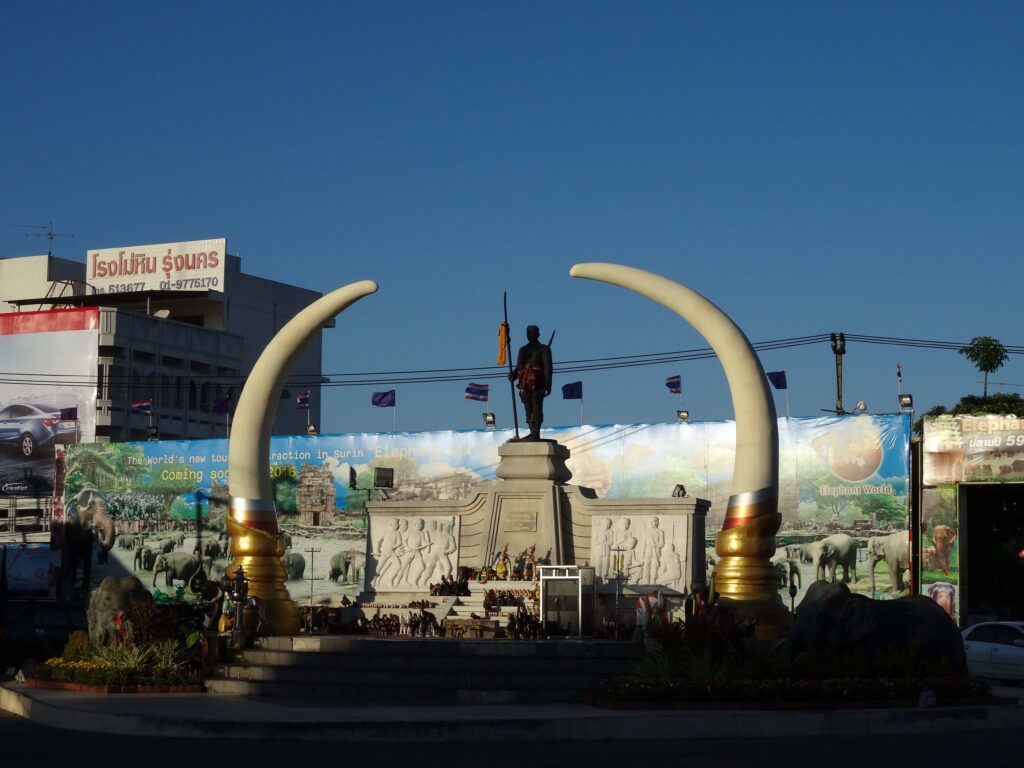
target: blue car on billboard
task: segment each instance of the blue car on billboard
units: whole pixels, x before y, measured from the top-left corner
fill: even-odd
[[[19,455],[25,458],[32,458],[44,450],[52,451],[55,443],[68,443],[77,442],[80,434],[78,420],[62,419],[61,408],[49,404],[31,403],[12,403],[0,409],[0,445],[10,446],[15,448]]]

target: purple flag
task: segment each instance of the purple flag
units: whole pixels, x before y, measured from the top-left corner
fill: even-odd
[[[775,388],[781,390],[787,389],[787,380],[785,371],[766,372],[767,377]]]
[[[374,392],[372,395],[372,405],[379,407],[396,407],[396,390],[391,390],[383,392]]]

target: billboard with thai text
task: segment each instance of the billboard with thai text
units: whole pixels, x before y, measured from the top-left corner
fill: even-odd
[[[226,238],[89,250],[87,254],[86,281],[100,293],[127,293],[156,290],[173,291],[210,290],[223,292],[226,250]]]

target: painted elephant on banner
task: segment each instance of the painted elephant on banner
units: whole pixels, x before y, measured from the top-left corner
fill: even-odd
[[[303,578],[305,566],[305,559],[301,553],[293,552],[287,552],[281,557],[281,561],[284,566],[289,581],[299,580]]]
[[[951,556],[953,544],[957,537],[957,533],[952,527],[940,524],[935,526],[932,532],[933,541],[935,552],[935,565],[937,569],[941,570],[944,575],[949,576],[951,572]]]
[[[818,581],[828,580],[835,583],[837,566],[841,566],[843,570],[843,583],[849,583],[851,571],[855,582],[856,573],[857,545],[853,538],[846,534],[834,534],[814,544],[816,571],[816,577]]]
[[[355,583],[361,583],[365,572],[366,556],[364,552],[351,550],[337,553],[331,557],[329,578],[332,582]]]
[[[152,571],[153,577],[153,586],[156,586],[157,575],[162,572],[166,574],[166,586],[171,587],[173,580],[181,580],[187,583],[199,569],[199,562],[195,557],[184,552],[177,551],[158,555],[155,559]]]
[[[955,672],[966,674],[966,658],[960,631],[947,613],[933,599],[918,595],[889,600],[875,600],[863,595],[852,593],[845,584],[819,581],[812,584],[797,609],[786,640],[787,651],[792,657],[809,650],[825,656],[859,653],[870,655],[894,651],[907,651],[926,659],[947,661]]]
[[[903,584],[902,575],[909,570],[910,564],[909,531],[898,531],[886,536],[869,538],[868,543],[868,564],[872,582],[872,593],[875,593],[875,567],[879,561],[885,561],[888,569],[891,584],[894,593],[903,591],[907,587]]]
[[[86,488],[74,496],[68,503],[66,509],[66,518],[61,537],[61,563],[58,595],[65,599],[74,599],[77,590],[87,595],[90,586],[93,546],[94,540],[99,543],[101,562],[115,543],[116,537],[114,522],[109,513],[106,500],[97,490]],[[79,567],[82,573],[80,582],[78,578]]]

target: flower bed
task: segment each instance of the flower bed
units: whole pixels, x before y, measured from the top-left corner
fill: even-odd
[[[177,687],[186,686],[202,690],[202,682],[198,670],[178,666],[160,667],[139,666],[132,668],[95,660],[70,660],[58,657],[36,666],[31,673],[38,686],[47,683],[53,684],[119,688],[158,687]]]

